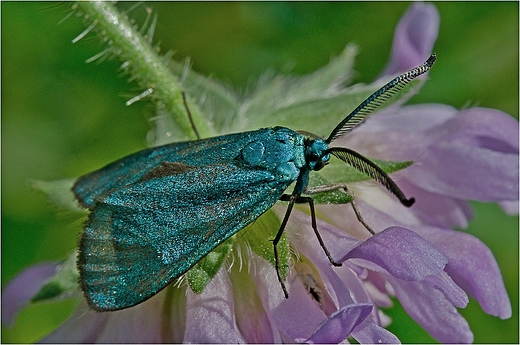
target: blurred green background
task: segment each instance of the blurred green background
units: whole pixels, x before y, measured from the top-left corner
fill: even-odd
[[[140,90],[120,74],[118,60],[86,64],[85,60],[104,49],[93,34],[73,45],[71,41],[85,29],[82,21],[75,17],[64,19],[70,7],[48,3],[1,2],[2,85],[2,246],[1,250],[2,286],[27,266],[41,261],[63,259],[75,246],[82,221],[61,214],[41,195],[28,187],[28,179],[49,180],[77,177],[146,146],[145,136],[150,127],[148,118],[153,115],[153,106],[141,101],[128,107],[124,103]],[[356,82],[371,82],[387,64],[395,25],[410,3],[365,3],[166,3],[144,3],[132,12],[139,24],[143,22],[144,6],[153,8],[159,16],[154,42],[161,42],[162,53],[174,49],[177,61],[191,55],[194,70],[224,81],[241,90],[247,89],[267,69],[303,74],[314,71],[342,51],[346,43],[354,42],[361,48],[356,63]],[[497,108],[518,118],[518,55],[518,2],[442,2],[436,4],[441,16],[440,34],[434,49],[438,56],[438,61],[421,93],[409,102],[447,103],[456,107],[479,106]],[[495,205],[475,204],[476,215],[467,231],[477,236],[491,248],[501,268],[513,308],[513,318],[502,320],[485,314],[474,300],[461,313],[468,319],[477,343],[518,343],[518,217],[508,217]],[[77,300],[28,307],[19,316],[13,328],[2,327],[2,342],[34,342],[59,325],[74,310]],[[397,306],[386,311],[394,320],[389,328],[404,342],[422,343],[435,342]],[[121,8],[129,8],[131,4],[123,3]]]

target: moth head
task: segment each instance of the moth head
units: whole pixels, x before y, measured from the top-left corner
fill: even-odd
[[[330,155],[328,152],[328,144],[324,140],[317,138],[319,139],[310,139],[306,141],[306,146],[305,155],[307,166],[312,170],[316,171],[321,170],[324,166],[328,164],[330,160]]]

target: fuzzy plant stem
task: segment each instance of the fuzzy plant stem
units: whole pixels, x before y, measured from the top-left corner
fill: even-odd
[[[99,1],[85,2],[81,1],[73,4],[73,8],[80,11],[88,28],[79,37],[86,35],[89,31],[94,30],[108,46],[107,53],[115,55],[123,62],[122,66],[143,89],[148,91],[158,105],[163,105],[180,129],[191,139],[196,139],[196,135],[190,122],[182,96],[182,84],[167,66],[167,59],[161,58],[151,44],[151,37],[145,37],[137,30],[136,26],[131,24],[128,18],[124,13],[120,13],[117,8],[109,3]],[[189,101],[188,96],[188,102],[193,122],[203,138],[212,134],[207,124],[194,103]]]

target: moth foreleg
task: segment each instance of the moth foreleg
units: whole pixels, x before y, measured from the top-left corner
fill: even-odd
[[[322,238],[318,230],[316,219],[314,203],[313,199],[311,197],[307,197],[295,195],[289,195],[285,194],[279,199],[282,201],[289,201],[289,206],[285,216],[282,225],[281,229],[286,225],[289,215],[289,211],[293,211],[292,210],[294,203],[308,203],[311,213],[311,224],[315,234],[329,261],[335,266],[341,266],[342,264],[334,260],[326,247]]]
[[[343,264],[335,261],[326,247],[322,238],[318,230],[317,225],[315,211],[314,202],[312,198],[313,197],[309,197],[297,196],[296,201],[296,203],[308,203],[311,213],[311,221],[312,227],[317,238],[321,246],[332,265],[336,266],[340,266]]]
[[[332,191],[337,190],[342,190],[349,195],[352,196],[352,200],[350,203],[359,222],[373,235],[375,235],[375,231],[365,222],[354,200],[354,193],[350,192],[345,184],[330,184],[332,185],[314,186],[316,187],[307,188],[303,193],[309,194],[313,194]]]

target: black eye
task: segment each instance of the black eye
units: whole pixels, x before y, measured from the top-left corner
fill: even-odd
[[[316,162],[314,169],[314,171],[318,171],[322,169],[326,164],[323,160],[320,160]]]
[[[319,156],[317,154],[313,153],[309,153],[307,158],[309,159],[307,160],[314,162],[314,161],[318,161],[319,160]]]

